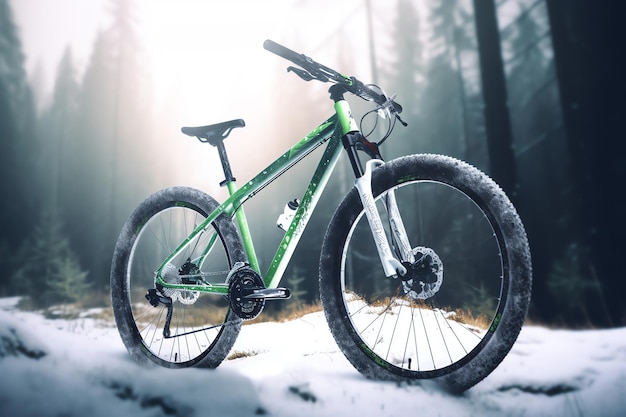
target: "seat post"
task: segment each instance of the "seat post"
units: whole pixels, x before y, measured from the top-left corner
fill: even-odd
[[[182,133],[192,137],[195,136],[203,143],[208,143],[213,146],[217,147],[219,155],[226,179],[220,183],[220,187],[236,181],[232,174],[232,173],[223,141],[226,139],[233,129],[237,128],[244,127],[245,123],[243,119],[235,119],[230,121],[210,125],[195,127],[182,127],[181,129]]]
[[[225,177],[225,181],[219,182],[221,187],[227,186],[226,185],[231,182],[235,182],[236,180],[233,175],[232,172],[226,151],[225,146],[222,139],[220,138],[213,143],[217,148],[220,159],[223,169]]]

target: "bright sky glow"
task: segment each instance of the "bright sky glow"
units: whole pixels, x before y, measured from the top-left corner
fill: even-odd
[[[173,88],[181,89],[188,100],[189,109],[195,108],[217,89],[239,83],[245,88],[262,84],[276,69],[278,60],[262,49],[263,41],[269,38],[294,48],[298,45],[319,60],[332,65],[337,56],[336,47],[329,39],[342,26],[360,52],[367,54],[367,42],[364,17],[364,2],[360,0],[341,1],[277,0],[238,0],[225,2],[198,0],[136,0],[137,30],[148,60],[147,68],[161,98]],[[79,73],[83,71],[88,62],[97,31],[106,27],[110,20],[111,0],[10,0],[20,32],[28,71],[32,73],[37,64],[44,69],[47,93],[51,90],[57,66],[66,47],[71,46]],[[254,83],[246,76],[258,74]],[[364,56],[362,61],[367,64],[368,56]]]
[[[285,80],[287,89],[295,84],[300,88],[325,88],[321,85],[305,84],[286,74],[288,62],[264,50],[262,46],[265,39],[270,39],[304,53],[327,65],[339,67],[339,49],[338,34],[344,37],[343,44],[355,49],[348,54],[354,59],[353,69],[364,81],[368,81],[370,65],[364,0],[347,0],[339,2],[332,0],[234,0],[230,1],[188,0],[134,0],[136,20],[135,28],[145,56],[144,70],[150,79],[157,112],[170,108],[171,125],[165,129],[167,137],[179,138],[178,128],[183,125],[206,124],[242,117],[249,127],[237,131],[238,142],[253,146],[264,136],[262,126],[269,113],[277,111],[271,90]],[[50,96],[59,63],[66,48],[70,45],[79,78],[88,65],[97,33],[110,26],[113,0],[10,0],[26,59],[26,68],[32,78],[36,69],[43,72],[43,80],[38,80],[44,95]],[[208,178],[218,174],[207,169],[195,169],[179,174],[191,185],[206,184]],[[181,151],[197,159],[206,157],[194,141],[173,141],[178,155]],[[395,2],[372,0],[378,11],[394,11]],[[257,170],[283,152],[282,148],[258,160]],[[378,13],[378,26],[382,34],[385,29]],[[303,135],[315,126],[303,126]],[[237,151],[232,156],[237,164]],[[207,165],[203,158],[201,167]]]

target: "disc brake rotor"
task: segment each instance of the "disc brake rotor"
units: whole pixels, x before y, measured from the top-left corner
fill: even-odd
[[[439,257],[433,249],[425,247],[417,247],[412,250],[416,261],[412,264],[406,264],[407,273],[402,279],[403,290],[407,295],[415,300],[425,300],[434,296],[439,290],[443,281],[443,263]]]

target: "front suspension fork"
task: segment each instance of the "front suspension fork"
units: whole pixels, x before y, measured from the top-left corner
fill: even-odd
[[[363,175],[356,179],[355,185],[359,194],[377,249],[386,277],[404,276],[407,271],[404,265],[393,254],[383,226],[382,221],[378,212],[371,188],[372,169],[384,164],[383,160],[375,159],[367,161]],[[390,190],[384,195],[383,200],[388,213],[391,232],[394,243],[402,260],[411,264],[414,263],[414,258],[409,240],[397,206],[394,190]]]
[[[410,264],[414,264],[415,260],[412,247],[409,241],[408,236],[399,211],[396,198],[395,190],[391,189],[385,193],[383,199],[388,215],[392,238],[401,260]]]

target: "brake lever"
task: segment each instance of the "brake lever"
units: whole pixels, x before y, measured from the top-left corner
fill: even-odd
[[[379,113],[383,108],[387,114],[391,117],[392,115],[405,127],[409,126],[406,122],[402,120],[399,114],[402,110],[402,108],[399,104],[394,101],[397,95],[394,93],[391,97],[386,100],[383,104],[379,106]]]
[[[287,67],[287,72],[293,72],[305,81],[310,81],[316,79],[313,75],[308,72],[308,71],[291,66]]]
[[[398,94],[394,94],[390,97],[386,97],[386,95],[384,95],[382,96],[388,99],[385,102],[379,106],[382,108],[387,108],[385,109],[393,108],[394,106],[394,101],[397,95]]]
[[[407,123],[400,118],[399,114],[395,113],[395,116],[398,121],[405,127],[409,126],[408,125]]]
[[[382,104],[378,108],[378,113],[385,119],[384,112],[391,117],[394,116],[405,128],[409,125],[404,121],[403,121],[399,115],[399,113],[396,109],[396,106],[400,106],[395,102],[396,93],[389,98],[383,96],[388,99]],[[401,106],[400,109],[401,112]]]

